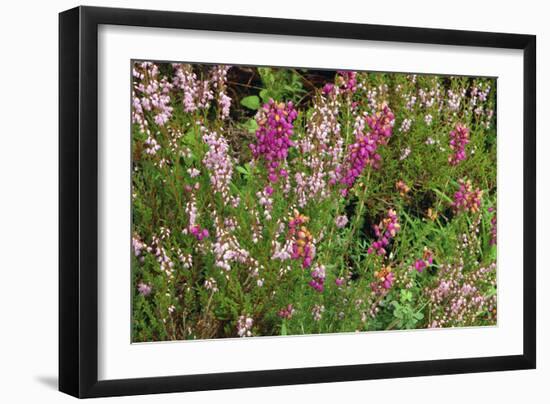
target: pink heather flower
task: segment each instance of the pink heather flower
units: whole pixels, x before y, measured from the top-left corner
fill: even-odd
[[[424,260],[420,259],[419,259],[417,260],[416,260],[414,265],[416,270],[420,273],[422,273],[424,268],[428,265],[426,263]]]
[[[140,282],[138,285],[138,292],[143,296],[149,296],[152,291],[152,287],[151,285]]]
[[[222,65],[218,65],[213,68],[210,73],[210,82],[212,86],[217,92],[217,96],[218,112],[221,119],[225,119],[229,116],[232,99],[226,94],[227,80],[227,73],[231,66]]]
[[[348,219],[346,215],[339,215],[341,216],[337,216],[335,220],[336,225],[338,228],[342,228],[345,227],[348,222]]]
[[[376,280],[371,283],[371,290],[376,294],[383,294],[392,287],[395,277],[392,271],[390,266],[386,266],[379,271],[375,271],[374,275]]]
[[[340,287],[344,284],[345,280],[343,277],[340,277],[335,279],[335,284],[339,287]]]
[[[224,136],[214,131],[210,132],[206,132],[203,136],[203,141],[207,144],[209,148],[203,159],[203,163],[209,171],[211,184],[214,192],[221,194],[223,201],[227,204],[233,206],[238,204],[235,198],[230,195],[230,187],[233,171],[233,161],[229,154],[229,146],[227,141]]]
[[[199,241],[201,241],[206,238],[209,237],[209,233],[207,229],[201,229],[199,225],[193,225],[195,226],[191,226],[188,230],[191,235],[195,236],[195,238]]]
[[[132,123],[139,124],[141,132],[148,132],[148,124],[145,116],[146,112],[153,114],[154,122],[159,126],[164,126],[172,116],[172,111],[170,93],[173,87],[166,77],[159,79],[159,70],[158,66],[150,62],[135,62],[133,69],[133,76],[134,80],[132,94]]]
[[[312,270],[311,273],[312,279],[308,284],[314,289],[318,292],[322,293],[324,290],[324,284],[326,276],[326,270],[324,266],[324,265],[317,264]]]
[[[327,95],[331,94],[334,90],[334,84],[332,83],[327,83],[323,86],[323,90],[322,90],[325,95]]]
[[[398,217],[396,211],[392,209],[389,209],[387,215],[378,225],[374,225],[373,227],[377,240],[371,244],[367,251],[370,255],[375,252],[379,255],[386,255],[386,248],[391,240],[395,237],[397,233],[400,229],[400,225],[398,221]]]
[[[321,320],[322,316],[322,314],[325,310],[325,309],[324,305],[321,305],[317,304],[313,306],[312,310],[311,314],[312,313],[313,320],[317,322]]]
[[[198,169],[194,168],[191,168],[187,170],[187,171],[191,178],[194,178],[200,175],[200,171]]]
[[[263,158],[268,172],[268,177],[270,182],[275,183],[281,177],[287,177],[287,172],[280,166],[287,161],[288,149],[294,145],[291,139],[293,132],[293,121],[297,118],[297,113],[293,106],[292,102],[285,103],[277,103],[272,99],[257,113],[256,120],[259,126],[256,132],[257,142],[250,145],[253,154],[256,159]]]
[[[414,268],[420,273],[422,273],[424,269],[433,263],[433,253],[426,247],[424,247],[423,258],[421,259],[417,259],[414,264]]]
[[[285,307],[284,307],[278,311],[278,315],[280,318],[289,319],[294,315],[295,311],[292,304],[289,304]]]
[[[465,160],[467,157],[465,147],[469,142],[469,129],[462,124],[458,123],[455,127],[449,134],[449,145],[453,153],[448,159],[450,165],[456,166],[461,161]]]
[[[468,212],[475,213],[479,211],[481,204],[481,199],[484,192],[477,187],[474,191],[470,180],[459,179],[459,190],[455,193],[454,197],[454,201],[452,204],[453,209],[457,212]]]
[[[144,250],[147,246],[140,239],[137,235],[136,235],[132,237],[132,245],[134,252],[135,257],[139,258],[142,254],[143,248]]]
[[[335,82],[343,92],[346,92],[352,94],[356,92],[357,86],[357,77],[356,79],[357,73],[354,71],[338,71],[337,76]]]
[[[355,131],[356,141],[349,146],[347,156],[343,166],[337,167],[336,174],[340,179],[340,183],[345,187],[342,191],[342,195],[346,196],[349,190],[354,184],[356,180],[361,174],[368,164],[377,170],[380,166],[381,157],[376,151],[380,145],[385,145],[392,134],[392,130],[394,123],[394,115],[390,108],[384,103],[380,110],[372,116],[368,115],[364,118],[360,115],[355,122]],[[365,124],[370,127],[371,131],[364,134]]]
[[[205,109],[209,108],[211,99],[214,99],[214,95],[210,87],[210,80],[199,80],[193,70],[193,66],[189,64],[184,64],[174,63],[172,65],[174,69],[174,76],[172,82],[173,87],[182,93],[182,99],[184,111],[189,113],[197,111],[199,109]]]

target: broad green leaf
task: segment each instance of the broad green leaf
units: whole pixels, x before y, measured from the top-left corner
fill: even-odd
[[[259,97],[255,95],[251,95],[251,96],[244,97],[241,101],[241,105],[242,105],[252,110],[256,110],[260,108],[260,101]]]

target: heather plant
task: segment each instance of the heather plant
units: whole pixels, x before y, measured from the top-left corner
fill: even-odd
[[[134,342],[450,327],[496,325],[497,316],[496,252],[497,248],[496,114],[496,80],[487,78],[238,66],[143,62],[132,65],[132,333]]]

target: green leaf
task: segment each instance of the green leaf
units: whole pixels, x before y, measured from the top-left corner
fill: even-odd
[[[259,97],[255,95],[251,95],[251,96],[244,97],[241,101],[241,105],[242,105],[252,110],[256,110],[260,108],[260,101]]]
[[[255,133],[258,127],[258,124],[255,119],[252,118],[250,119],[243,124],[244,128],[246,128],[249,133]]]
[[[245,175],[249,175],[249,173],[246,168],[245,168],[241,166],[237,166],[236,168],[238,172],[243,174]]]

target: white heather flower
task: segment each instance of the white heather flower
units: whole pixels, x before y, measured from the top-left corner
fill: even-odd
[[[348,219],[346,215],[340,215],[335,218],[336,227],[341,228],[345,227],[348,222]]]
[[[194,168],[191,168],[187,170],[187,171],[191,178],[194,178],[200,175],[200,171],[198,169]]]
[[[239,337],[251,337],[252,335],[251,329],[252,329],[253,324],[253,320],[252,318],[247,316],[241,315],[238,320],[237,325],[237,333]]]
[[[400,159],[401,161],[405,159],[410,155],[411,151],[411,149],[407,147],[408,148],[403,149],[401,153]]]
[[[411,128],[412,120],[413,119],[404,119],[399,129],[400,132],[405,133],[409,132],[410,128]]]

